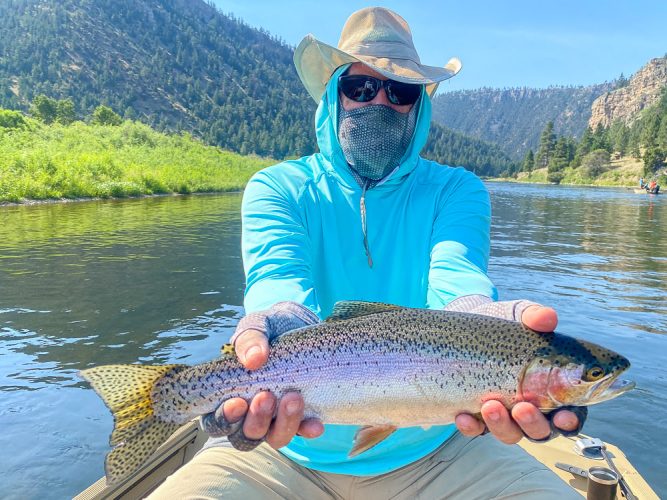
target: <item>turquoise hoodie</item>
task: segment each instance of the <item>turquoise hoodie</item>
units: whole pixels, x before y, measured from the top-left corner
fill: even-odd
[[[343,66],[332,76],[316,112],[316,131],[320,152],[294,161],[286,161],[258,172],[247,184],[242,205],[242,245],[247,284],[244,303],[246,312],[265,310],[276,302],[289,300],[304,304],[324,320],[331,312],[336,301],[359,300],[440,309],[456,297],[478,293],[496,299],[496,290],[486,275],[489,254],[490,206],[487,190],[476,176],[463,168],[451,168],[418,157],[428,137],[431,114],[430,97],[422,92],[414,137],[398,169],[383,182],[366,192],[365,199],[368,242],[374,265],[370,268],[364,247],[360,208],[362,191],[351,174],[337,138],[337,77],[345,70]],[[323,436],[310,440],[296,437],[280,452],[303,466],[321,471],[362,476],[387,473],[422,458],[439,446],[456,431],[453,425],[431,427],[428,431],[418,427],[400,429],[378,445],[353,458],[347,458],[357,426],[326,425]]]

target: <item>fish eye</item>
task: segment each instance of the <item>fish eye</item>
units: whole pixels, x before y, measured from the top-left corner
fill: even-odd
[[[600,367],[598,366],[594,366],[586,371],[585,378],[586,381],[596,381],[602,378],[605,374],[604,370]]]

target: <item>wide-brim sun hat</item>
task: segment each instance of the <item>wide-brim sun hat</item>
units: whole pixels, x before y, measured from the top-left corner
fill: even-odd
[[[361,62],[386,77],[401,82],[416,84],[424,84],[429,95],[433,95],[439,83],[454,76],[460,71],[462,64],[458,58],[451,58],[444,67],[427,66],[422,64],[413,43],[411,31],[406,21],[393,11],[378,7],[368,7],[353,13],[347,20],[343,28],[337,48],[316,39],[313,34],[308,34],[297,47],[294,54],[294,63],[298,74],[306,89],[316,102],[320,101],[330,77],[338,67],[350,63]]]

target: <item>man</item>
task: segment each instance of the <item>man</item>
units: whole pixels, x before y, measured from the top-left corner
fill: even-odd
[[[268,339],[327,317],[338,300],[365,300],[410,306],[462,310],[520,320],[537,331],[552,331],[557,321],[554,310],[523,301],[496,303],[496,291],[486,274],[489,253],[490,207],[488,195],[481,181],[463,168],[450,168],[419,158],[430,125],[430,98],[439,82],[456,75],[462,65],[454,58],[443,68],[421,65],[408,26],[400,16],[384,8],[367,8],[353,14],[345,24],[337,49],[307,36],[297,48],[294,57],[298,75],[317,103],[316,128],[320,153],[298,160],[284,162],[257,173],[248,184],[243,201],[243,254],[247,280],[245,302],[246,314],[232,340],[241,362],[250,370],[259,368],[270,355]],[[155,493],[156,497],[340,498],[493,497],[520,495],[561,498],[573,494],[566,484],[521,450],[500,443],[515,443],[524,436],[544,441],[561,429],[577,432],[580,423],[574,413],[563,410],[547,418],[530,403],[518,403],[510,414],[499,401],[487,401],[481,411],[483,422],[470,415],[458,415],[456,425],[400,429],[371,449],[352,458],[347,458],[356,426],[325,426],[314,420],[303,421],[304,403],[298,392],[278,396],[262,391],[249,402],[234,398],[203,419],[204,428],[211,434],[228,436],[229,440],[211,440],[205,449]],[[471,438],[487,431],[495,436]]]

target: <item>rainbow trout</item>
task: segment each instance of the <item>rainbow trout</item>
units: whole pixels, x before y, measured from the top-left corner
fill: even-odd
[[[106,457],[107,482],[115,484],[138,468],[180,426],[195,417],[214,411],[223,401],[237,396],[249,401],[258,391],[270,391],[279,396],[291,390],[303,394],[306,417],[317,417],[325,423],[362,425],[350,453],[351,457],[372,447],[400,427],[450,424],[460,412],[478,414],[484,401],[496,398],[508,408],[524,400],[545,411],[568,405],[588,405],[611,399],[634,387],[634,383],[617,378],[631,365],[625,357],[594,344],[555,333],[543,334],[531,331],[517,322],[466,313],[407,308],[378,303],[340,302],[326,322],[294,330],[273,340],[267,364],[252,372],[243,367],[232,350],[213,361],[190,367],[183,365],[156,366],[112,365],[82,370],[81,375],[89,381],[113,413],[115,424],[109,443],[115,448]]]

